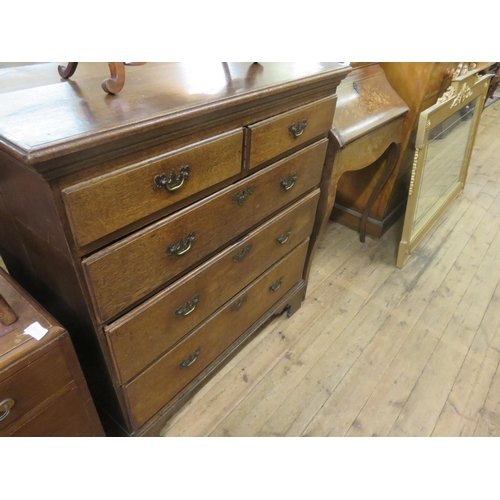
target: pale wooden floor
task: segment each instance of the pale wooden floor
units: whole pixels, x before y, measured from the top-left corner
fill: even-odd
[[[402,271],[394,267],[402,226],[402,220],[379,241],[359,242],[357,233],[329,222],[314,261],[307,297],[300,310],[291,318],[277,317],[173,417],[162,432],[168,436],[500,436],[500,105],[500,101],[484,110],[472,158],[465,190],[415,252]]]

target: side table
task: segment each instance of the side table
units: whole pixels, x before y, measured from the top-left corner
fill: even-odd
[[[359,220],[360,241],[364,241],[368,216],[377,199],[394,170],[399,158],[401,149],[400,145],[403,121],[409,109],[403,100],[390,85],[381,67],[377,64],[368,64],[355,69],[339,85],[337,106],[331,131],[328,155],[332,170],[331,183],[327,209],[328,215],[332,213],[333,208],[339,206],[342,215],[334,214],[332,218],[351,227],[356,225],[355,218]],[[350,182],[359,182],[359,177],[343,177],[342,188],[336,201],[337,186],[344,172],[366,169],[366,187],[361,195],[362,199],[350,199],[350,193],[358,193],[357,185],[350,189]],[[364,206],[361,215],[344,207],[344,200],[347,207],[353,205]],[[381,176],[373,175],[382,168]]]

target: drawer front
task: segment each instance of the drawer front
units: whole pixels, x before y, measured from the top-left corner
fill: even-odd
[[[56,347],[29,365],[15,373],[0,384],[0,402],[9,399],[15,401],[7,417],[0,421],[0,431],[12,424],[20,417],[31,411],[38,405],[72,382],[73,378],[60,349]],[[0,410],[0,417],[4,414]]]
[[[229,248],[126,315],[105,329],[106,334],[121,381],[125,383],[158,357],[191,330],[282,257],[311,234],[313,227],[320,190],[316,190]]]
[[[83,403],[78,394],[78,389],[75,388],[65,393],[58,398],[49,406],[21,426],[6,430],[7,435],[14,437],[89,437],[96,436],[96,432],[92,427],[90,418]]]
[[[320,182],[327,144],[326,139],[314,144],[264,170],[257,173],[188,208],[177,213],[97,253],[82,262],[84,267],[98,317],[104,322],[141,299],[221,247],[231,240],[247,231],[301,195],[317,186]]]
[[[124,387],[124,393],[130,409],[131,415],[137,427],[141,426],[158,411],[229,346],[295,285],[299,282],[302,277],[304,262],[308,246],[308,239],[234,298],[185,339],[130,383]]]
[[[77,244],[83,246],[142,218],[165,208],[209,187],[238,174],[241,170],[243,133],[240,129],[197,144],[144,161],[62,190],[63,197],[70,222]]]
[[[336,97],[330,97],[296,109],[250,126],[250,141],[249,168],[253,168],[283,153],[323,134],[328,133],[332,126],[333,119],[336,102]]]

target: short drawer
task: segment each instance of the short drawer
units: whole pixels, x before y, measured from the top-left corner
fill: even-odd
[[[79,246],[83,246],[126,226],[142,218],[165,208],[209,187],[236,175],[241,171],[242,157],[243,131],[239,129],[196,144],[143,161],[62,190],[64,201],[72,229]]]
[[[318,189],[305,197],[235,244],[231,246],[160,293],[106,328],[105,332],[112,352],[117,370],[122,383],[128,381],[190,331],[287,253],[310,235],[313,227],[319,195]]]
[[[132,418],[138,428],[142,425],[174,397],[181,390],[241,335],[296,284],[302,277],[308,242],[307,240],[298,247],[245,289],[175,347],[123,388],[130,410]]]
[[[24,368],[15,373],[0,383],[0,402],[11,399],[14,403],[7,416],[0,421],[0,430],[9,426],[22,416],[33,410],[47,399],[72,382],[73,378],[64,358],[63,354],[59,348],[55,348]],[[0,411],[0,418],[5,414]]]
[[[103,321],[110,319],[125,308],[134,304],[207,256],[242,234],[319,184],[328,141],[324,139],[277,163],[141,231],[85,259],[83,265],[98,317]]]
[[[249,168],[253,168],[283,153],[323,134],[327,134],[331,130],[336,103],[336,97],[329,97],[295,109],[291,111],[249,126],[250,144],[248,164]]]

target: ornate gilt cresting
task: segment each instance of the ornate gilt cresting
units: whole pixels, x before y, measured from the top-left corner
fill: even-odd
[[[471,96],[472,96],[472,91],[465,81],[465,83],[455,99],[454,100],[451,106],[451,108],[453,108],[467,99]]]
[[[443,95],[437,100],[437,104],[441,104],[447,101],[452,98],[455,94],[455,87],[452,85],[450,85]]]
[[[460,62],[457,67],[453,74],[453,79],[457,79],[458,77],[466,75],[469,72],[473,70],[477,67],[477,63],[473,62]]]

